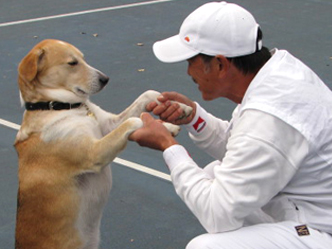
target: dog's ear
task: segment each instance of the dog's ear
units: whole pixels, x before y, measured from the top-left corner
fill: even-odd
[[[23,58],[18,67],[18,70],[19,76],[28,82],[31,82],[36,77],[38,72],[40,68],[41,62],[45,54],[45,50],[41,48],[37,48],[39,49],[34,49],[31,51]]]

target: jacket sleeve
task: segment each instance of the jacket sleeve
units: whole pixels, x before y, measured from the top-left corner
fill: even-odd
[[[283,189],[296,172],[298,166],[306,153],[306,142],[300,133],[280,120],[270,115],[254,110],[247,110],[233,128],[226,146],[227,152],[221,162],[214,169],[214,179],[210,176],[192,160],[184,148],[179,145],[175,145],[164,151],[164,158],[170,170],[173,184],[177,193],[209,233],[218,233],[232,230],[242,227],[245,217],[262,207],[279,192]]]
[[[215,159],[220,160],[224,157],[226,150],[226,146],[229,135],[229,130],[232,125],[232,121],[230,122],[217,118],[204,110],[197,102],[196,104],[197,108],[195,116],[191,123],[185,126],[189,133],[189,136],[197,147],[204,151]],[[233,116],[237,114],[237,107],[233,113]]]

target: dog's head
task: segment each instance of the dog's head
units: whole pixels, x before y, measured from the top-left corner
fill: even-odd
[[[62,41],[49,39],[39,43],[23,58],[18,67],[18,81],[22,100],[25,102],[50,101],[73,102],[82,102],[86,100],[88,96],[101,90],[107,83],[109,79],[106,75],[94,68],[88,65],[84,59],[82,52],[72,45]]]

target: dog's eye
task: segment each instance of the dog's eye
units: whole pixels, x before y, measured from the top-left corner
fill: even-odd
[[[78,64],[78,61],[76,60],[72,61],[67,63],[71,66],[74,66]]]

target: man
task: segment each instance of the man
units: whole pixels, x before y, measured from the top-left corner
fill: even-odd
[[[190,157],[183,146],[176,141],[159,122],[146,113],[141,116],[145,125],[130,136],[131,140],[137,141],[140,145],[163,151],[163,156],[170,170],[173,184],[177,193],[199,220],[208,233],[197,237],[187,245],[187,249],[314,249],[332,249],[332,173],[332,93],[324,83],[305,65],[286,51],[275,49],[270,51],[262,45],[262,35],[258,24],[250,13],[237,5],[224,2],[213,2],[201,6],[185,19],[178,35],[155,43],[153,49],[156,56],[161,61],[169,63],[188,60],[188,73],[198,86],[204,100],[211,100],[221,97],[225,97],[239,104],[234,112],[230,123],[217,118],[208,113],[197,103],[180,94],[172,92],[163,93],[159,99],[162,104],[150,103],[147,108],[164,120],[185,126],[196,145],[216,159],[202,170]],[[188,117],[182,117],[182,111],[177,104],[172,104],[169,100],[175,100],[193,107],[193,113]]]

